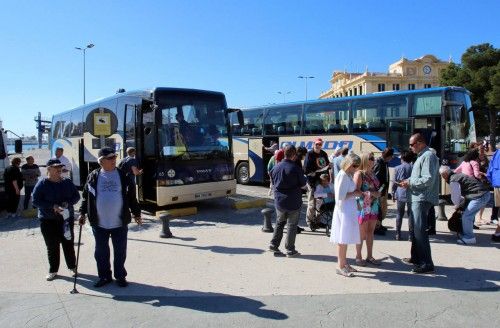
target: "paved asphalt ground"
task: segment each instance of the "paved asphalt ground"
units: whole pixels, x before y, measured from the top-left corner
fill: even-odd
[[[4,212],[0,218],[0,327],[286,327],[500,327],[500,244],[491,243],[490,237],[495,226],[482,226],[477,233],[478,244],[474,246],[459,246],[443,221],[438,223],[438,234],[432,238],[432,250],[437,274],[420,276],[409,273],[410,267],[401,262],[401,258],[409,255],[410,242],[394,240],[395,211],[392,203],[386,225],[391,227],[386,236],[376,238],[374,256],[382,260],[382,266],[361,268],[357,278],[346,278],[336,275],[336,249],[322,232],[305,232],[298,236],[296,244],[302,255],[296,258],[276,258],[266,250],[272,234],[261,232],[262,218],[259,209],[234,210],[228,201],[224,199],[198,203],[198,215],[172,220],[171,229],[176,238],[162,239],[158,237],[162,225],[155,219],[147,216],[143,227],[130,224],[127,263],[129,287],[120,288],[113,284],[97,289],[91,285],[97,278],[93,253],[94,241],[88,224],[83,228],[78,285],[79,294],[72,295],[73,281],[62,261],[58,279],[51,282],[44,281],[48,266],[45,246],[36,219],[6,219]],[[267,188],[256,186],[238,186],[238,193],[267,198]],[[355,257],[352,246],[347,253],[350,258]],[[490,209],[485,209],[484,217],[489,218]],[[301,225],[305,226],[303,213]],[[406,219],[402,226],[407,229]]]

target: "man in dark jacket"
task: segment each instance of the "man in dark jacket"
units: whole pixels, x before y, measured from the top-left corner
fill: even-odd
[[[276,256],[285,255],[279,251],[279,247],[283,234],[284,227],[288,222],[285,247],[287,251],[286,255],[289,257],[300,255],[295,248],[295,240],[302,201],[302,189],[306,184],[306,179],[302,170],[294,161],[296,154],[296,148],[292,145],[288,145],[284,147],[285,159],[279,163],[269,172],[273,183],[275,198],[275,205],[277,216],[277,221],[273,236],[269,250],[274,252]]]
[[[135,186],[127,177],[125,173],[116,167],[116,154],[112,148],[106,147],[99,150],[98,160],[101,167],[91,172],[88,177],[82,193],[82,202],[80,210],[80,224],[84,224],[87,215],[95,238],[95,257],[97,265],[99,279],[93,286],[97,288],[112,282],[112,275],[110,263],[110,256],[109,239],[111,236],[114,252],[114,276],[119,287],[124,287],[128,285],[126,278],[127,272],[124,267],[126,256],[128,225],[131,221],[131,210],[138,225],[142,224],[141,213],[135,195]]]
[[[387,195],[389,187],[389,173],[388,164],[393,158],[394,152],[393,148],[387,148],[383,150],[381,158],[378,158],[373,168],[373,171],[380,183],[382,187],[380,201],[380,212],[377,225],[374,233],[380,235],[384,235],[387,228],[382,225],[382,222],[386,215],[387,211]]]
[[[307,177],[308,195],[308,204],[306,218],[307,223],[312,231],[316,230],[318,228],[324,228],[326,225],[318,221],[316,215],[316,206],[314,196],[315,189],[320,180],[319,178],[321,174],[328,173],[328,169],[330,168],[330,164],[327,153],[322,150],[323,141],[320,137],[314,140],[313,149],[307,152],[304,162],[304,171]]]
[[[7,198],[7,204],[6,208],[8,213],[8,217],[16,218],[20,197],[20,191],[23,187],[23,177],[19,167],[21,163],[21,159],[18,157],[14,157],[11,161],[11,165],[6,168],[3,175],[5,184],[5,190]]]

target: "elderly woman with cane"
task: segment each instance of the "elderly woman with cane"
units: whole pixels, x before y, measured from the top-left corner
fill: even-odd
[[[47,177],[39,181],[34,188],[33,193],[33,205],[37,207],[41,230],[47,249],[49,265],[49,272],[46,277],[47,282],[55,279],[58,272],[60,261],[60,244],[62,247],[68,269],[74,274],[76,271],[76,262],[74,246],[74,212],[73,205],[79,201],[80,196],[76,188],[71,180],[62,177],[62,173],[64,165],[58,159],[50,159],[47,163]]]

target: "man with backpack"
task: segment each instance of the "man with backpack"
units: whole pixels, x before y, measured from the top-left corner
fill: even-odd
[[[447,166],[441,166],[439,172],[442,178],[450,185],[452,202],[458,207],[464,208],[462,216],[462,233],[459,234],[458,244],[465,245],[471,245],[476,243],[476,238],[474,237],[473,228],[475,217],[479,210],[487,205],[491,197],[488,186],[478,179],[461,173],[455,173]]]

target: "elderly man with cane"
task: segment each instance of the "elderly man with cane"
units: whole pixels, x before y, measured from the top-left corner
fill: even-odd
[[[110,262],[110,253],[109,241],[111,237],[114,253],[114,276],[119,287],[125,287],[129,284],[126,279],[127,273],[125,266],[127,243],[128,225],[131,221],[131,210],[137,224],[142,225],[141,212],[135,194],[135,186],[122,170],[116,168],[116,155],[114,149],[106,147],[99,150],[98,154],[99,168],[91,172],[88,177],[82,193],[82,202],[80,210],[80,224],[84,224],[87,216],[91,225],[95,240],[95,251],[94,255],[96,260],[99,279],[94,285],[96,289],[112,282],[112,274]]]

